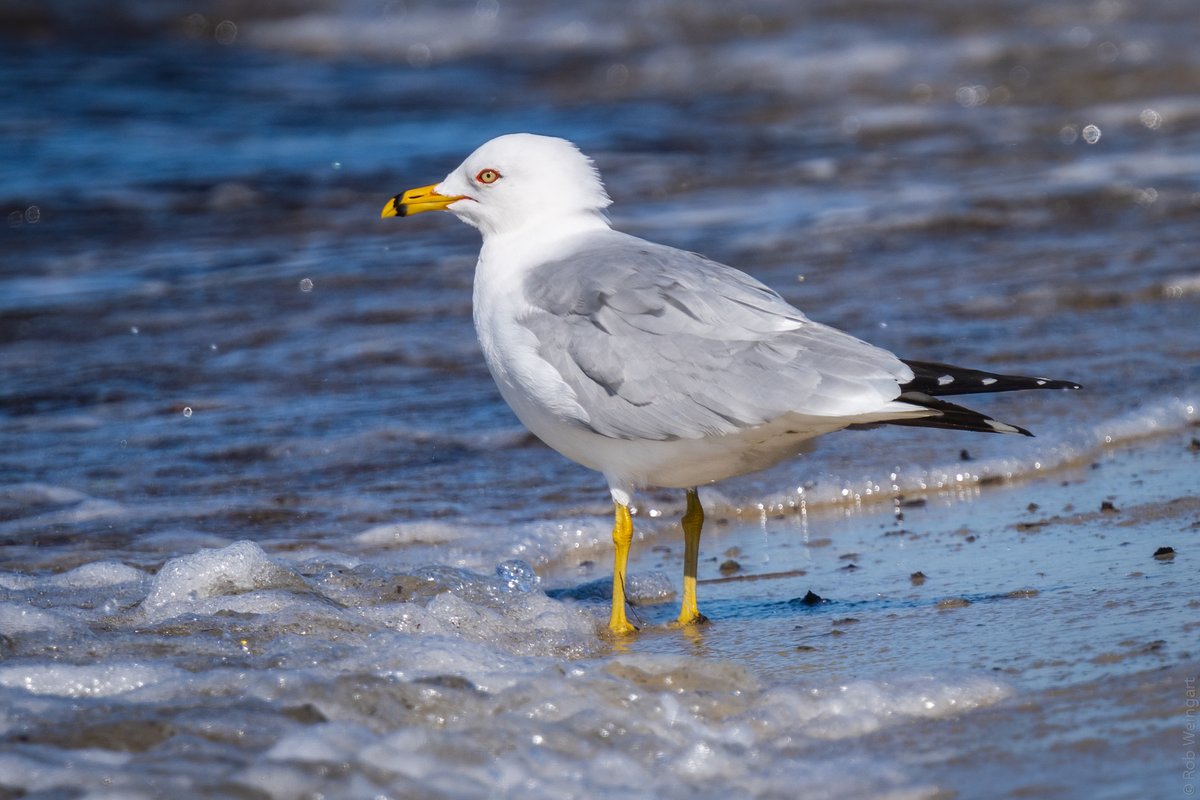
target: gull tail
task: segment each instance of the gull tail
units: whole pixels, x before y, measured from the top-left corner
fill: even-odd
[[[930,416],[889,420],[887,424],[940,428],[993,433],[1009,433],[1032,436],[1031,432],[1021,427],[998,421],[974,410],[938,399],[938,396],[965,394],[1002,392],[1033,389],[1080,389],[1080,385],[1073,382],[1037,377],[1016,376],[963,368],[940,363],[904,360],[914,373],[914,378],[902,386],[898,401],[937,412]]]

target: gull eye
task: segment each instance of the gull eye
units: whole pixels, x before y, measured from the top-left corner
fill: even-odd
[[[488,168],[480,171],[475,178],[476,181],[483,184],[491,184],[498,180],[501,176],[499,172],[494,169]]]

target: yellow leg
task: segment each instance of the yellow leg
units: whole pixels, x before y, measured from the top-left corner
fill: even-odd
[[[687,494],[687,508],[681,520],[685,538],[683,595],[680,614],[676,624],[683,625],[699,624],[709,621],[698,610],[696,589],[699,547],[704,518],[704,514],[696,489],[688,489]]]
[[[637,628],[627,620],[625,605],[625,591],[627,560],[633,533],[632,520],[628,506],[614,502],[615,518],[613,533],[614,551],[614,569],[611,611],[609,627],[614,634],[623,635],[636,632]]]

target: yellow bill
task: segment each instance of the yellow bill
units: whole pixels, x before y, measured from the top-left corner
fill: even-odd
[[[464,198],[460,196],[447,196],[436,193],[436,185],[414,188],[394,197],[386,204],[381,213],[382,218],[408,216],[429,211],[442,210],[451,204]]]

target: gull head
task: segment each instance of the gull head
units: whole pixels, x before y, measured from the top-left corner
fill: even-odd
[[[602,218],[602,211],[611,203],[592,161],[572,143],[564,139],[525,133],[499,136],[480,146],[440,183],[409,190],[393,198],[384,208],[382,217],[405,216],[445,208],[486,235],[510,233],[534,225],[552,225],[581,217]]]

